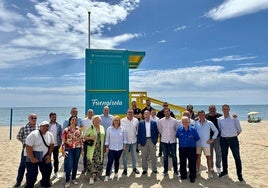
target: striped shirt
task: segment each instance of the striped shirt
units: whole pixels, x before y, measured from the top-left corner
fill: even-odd
[[[171,117],[168,118],[164,117],[165,118],[160,119],[158,124],[158,128],[159,132],[161,135],[161,142],[168,143],[176,143],[176,133],[178,126],[179,128],[179,123],[175,118]]]
[[[28,122],[25,126],[21,127],[18,133],[16,138],[23,144],[23,147],[25,147],[25,142],[28,135],[34,130],[40,129],[38,128],[40,127],[36,124],[35,126],[31,126]]]

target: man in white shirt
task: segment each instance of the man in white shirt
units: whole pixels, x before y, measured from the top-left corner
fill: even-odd
[[[59,124],[58,124],[56,120],[57,116],[55,112],[51,112],[49,115],[50,121],[49,126],[49,130],[53,135],[55,143],[54,146],[53,152],[53,156],[54,164],[53,162],[54,170],[54,177],[58,178],[59,162],[59,148],[61,147],[62,141],[61,137],[62,133],[62,126]]]
[[[30,133],[27,137],[25,142],[26,144],[25,154],[26,156],[26,167],[27,171],[26,176],[26,184],[25,188],[33,188],[38,176],[38,166],[43,178],[40,181],[41,187],[51,187],[50,178],[51,173],[52,171],[51,158],[51,154],[53,150],[55,142],[54,143],[54,138],[52,133],[48,131],[49,126],[49,122],[45,121],[43,121],[40,125],[40,130],[35,130]]]
[[[173,166],[173,170],[175,175],[178,176],[178,168],[176,150],[176,132],[179,125],[178,121],[170,115],[170,109],[168,108],[164,110],[165,117],[159,120],[158,128],[159,132],[161,135],[161,143],[160,143],[162,146],[164,156],[163,158],[164,166],[164,170],[163,174],[164,176],[168,174],[168,160],[169,154],[171,155]]]
[[[137,118],[134,117],[134,114],[133,109],[129,108],[127,112],[127,116],[126,117],[121,119],[121,126],[125,128],[127,141],[126,148],[123,153],[123,161],[124,169],[123,174],[126,175],[127,175],[127,162],[128,154],[130,151],[132,159],[132,164],[133,172],[137,174],[139,174],[139,172],[137,168],[136,167],[136,159],[137,135],[137,131],[139,122]]]

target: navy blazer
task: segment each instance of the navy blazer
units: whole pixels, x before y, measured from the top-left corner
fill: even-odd
[[[145,120],[143,120],[139,122],[137,138],[137,143],[142,145],[143,147],[146,143],[146,133]],[[150,119],[150,125],[151,139],[153,143],[154,144],[158,143],[157,142],[159,131],[158,133],[157,123],[155,121],[151,121]]]

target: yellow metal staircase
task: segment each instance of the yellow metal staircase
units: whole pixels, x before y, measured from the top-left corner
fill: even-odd
[[[131,103],[132,101],[136,101],[137,105],[138,108],[143,109],[146,105],[146,101],[148,98],[151,102],[151,106],[157,110],[155,111],[158,111],[162,109],[163,102],[165,102],[166,101],[161,101],[157,99],[152,98],[147,96],[147,92],[129,92],[129,105],[131,108]],[[170,109],[175,115],[177,119],[180,119],[182,116],[183,111],[186,111],[186,108],[176,105],[169,103],[168,102],[168,106]]]

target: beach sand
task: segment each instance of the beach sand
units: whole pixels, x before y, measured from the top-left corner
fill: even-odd
[[[260,123],[252,124],[245,121],[241,121],[243,132],[239,135],[241,160],[242,160],[244,182],[240,182],[237,180],[235,164],[231,152],[229,154],[229,177],[218,178],[214,172],[214,179],[208,179],[206,171],[206,160],[204,156],[202,156],[202,170],[201,175],[197,177],[196,182],[192,184],[187,180],[181,181],[179,177],[173,176],[173,172],[171,166],[171,158],[169,161],[169,176],[163,177],[161,173],[163,170],[163,163],[162,158],[157,158],[158,174],[151,174],[151,168],[147,176],[139,174],[140,175],[131,174],[132,170],[131,165],[129,165],[128,172],[128,177],[124,176],[118,181],[116,180],[109,180],[109,182],[97,181],[93,185],[89,185],[87,175],[81,175],[82,165],[82,160],[80,160],[79,167],[79,173],[77,179],[80,185],[71,185],[71,187],[77,187],[81,188],[90,187],[103,187],[116,188],[120,187],[143,188],[150,187],[154,188],[197,187],[215,187],[219,188],[236,187],[251,187],[255,188],[264,187],[268,187],[268,183],[266,183],[268,176],[266,170],[268,166],[268,121],[264,121]],[[21,147],[21,143],[16,138],[19,128],[18,126],[13,126],[12,131],[13,133],[11,141],[9,138],[10,130],[8,126],[0,126],[0,176],[0,188],[12,187],[16,181],[17,171],[20,159]],[[54,187],[64,187],[65,179],[63,178],[51,178]],[[63,169],[63,158],[60,156],[60,175],[64,176]],[[141,173],[141,157],[139,153],[137,163],[137,167]],[[118,173],[122,174],[122,165]],[[25,177],[22,183],[22,188],[25,181]],[[34,187],[39,187],[39,183]],[[120,160],[120,164],[122,164],[122,160]],[[40,172],[38,178],[40,180]],[[112,179],[114,174],[110,176]]]

